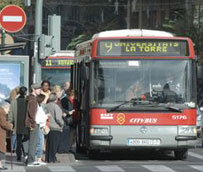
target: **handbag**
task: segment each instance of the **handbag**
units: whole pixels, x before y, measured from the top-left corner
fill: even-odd
[[[49,118],[48,120],[47,118],[46,125],[41,128],[43,134],[46,135],[50,132],[49,122]]]
[[[43,134],[46,135],[50,132],[50,128],[46,125],[45,126],[41,128]]]

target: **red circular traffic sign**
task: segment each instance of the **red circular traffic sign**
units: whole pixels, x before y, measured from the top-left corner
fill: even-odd
[[[1,10],[0,15],[0,21],[1,27],[7,31],[12,33],[20,31],[24,26],[26,22],[26,15],[23,9],[18,6],[14,5],[8,5]]]

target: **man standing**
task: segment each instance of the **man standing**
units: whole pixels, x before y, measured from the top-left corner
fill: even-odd
[[[37,145],[39,129],[39,125],[36,124],[36,119],[35,121],[37,109],[38,105],[37,104],[37,98],[36,100],[37,95],[39,95],[41,91],[41,85],[37,84],[33,84],[32,86],[31,84],[31,93],[28,97],[28,101],[27,108],[25,124],[28,127],[29,131],[30,138],[29,143],[28,153],[27,166],[40,166],[40,164],[36,162],[35,161],[35,154]]]

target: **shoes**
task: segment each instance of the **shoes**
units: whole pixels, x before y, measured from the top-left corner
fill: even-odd
[[[27,166],[30,167],[36,167],[41,166],[40,163],[36,162],[31,162],[33,163],[28,163]]]
[[[52,163],[59,163],[61,162],[57,160]]]
[[[0,170],[7,170],[9,168],[2,166],[4,167],[0,167]]]
[[[25,163],[27,166],[28,162],[28,156],[27,155],[23,158],[25,158]]]
[[[60,151],[57,153],[61,154],[66,153],[64,151]]]
[[[43,165],[47,165],[48,164],[42,161],[39,162],[38,160],[38,163],[43,166]]]
[[[63,154],[68,153],[70,152],[67,150],[65,151],[58,151],[59,154]]]

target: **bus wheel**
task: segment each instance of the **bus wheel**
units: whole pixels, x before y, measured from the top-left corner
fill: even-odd
[[[178,160],[183,160],[187,159],[188,154],[188,150],[186,149],[181,149],[183,150],[179,150],[175,151],[175,158]]]

